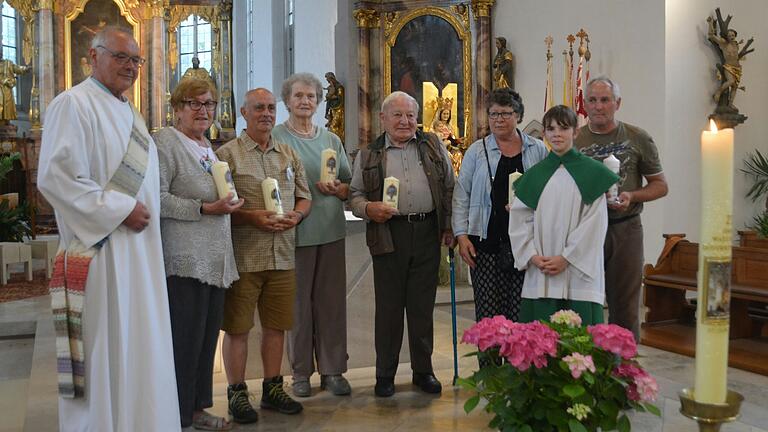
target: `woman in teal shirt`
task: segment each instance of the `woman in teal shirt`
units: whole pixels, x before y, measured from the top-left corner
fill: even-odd
[[[293,373],[293,394],[303,398],[311,395],[310,376],[317,370],[321,375],[321,387],[336,395],[348,395],[351,391],[349,384],[342,374],[347,371],[345,241],[346,228],[343,203],[347,198],[351,172],[344,148],[336,135],[313,124],[312,119],[323,96],[323,85],[314,75],[300,72],[289,77],[282,85],[281,95],[289,114],[289,119],[272,130],[274,139],[291,145],[301,157],[312,194],[312,212],[297,226],[296,241],[296,297],[294,311],[294,326],[288,338],[288,354]],[[337,180],[330,182],[320,182],[322,150],[335,149]]]

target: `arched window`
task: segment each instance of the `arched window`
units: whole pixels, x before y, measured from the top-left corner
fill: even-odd
[[[197,57],[200,62],[199,68],[204,68],[210,72],[212,63],[212,32],[210,23],[200,16],[195,15],[191,15],[179,25],[178,33],[179,65],[177,69],[177,80],[188,68],[192,67],[192,58]]]

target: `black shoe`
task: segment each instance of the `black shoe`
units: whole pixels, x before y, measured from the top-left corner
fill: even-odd
[[[417,386],[423,391],[427,393],[434,394],[441,393],[442,389],[442,385],[432,373],[425,374],[423,373],[414,373],[412,383]]]
[[[381,397],[391,397],[395,393],[394,378],[392,377],[376,377],[376,384],[374,390],[376,396]]]
[[[258,414],[253,408],[249,400],[249,394],[247,386],[245,382],[227,386],[228,405],[229,411],[234,422],[244,424],[256,422],[258,419]]]
[[[265,409],[269,409],[278,411],[284,414],[298,414],[303,410],[303,406],[291,398],[285,391],[283,387],[283,376],[277,376],[270,379],[264,379],[263,386],[263,392],[260,406]]]

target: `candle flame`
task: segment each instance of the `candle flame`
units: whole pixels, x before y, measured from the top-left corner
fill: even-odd
[[[718,131],[717,126],[713,119],[710,119],[710,132],[715,133]]]

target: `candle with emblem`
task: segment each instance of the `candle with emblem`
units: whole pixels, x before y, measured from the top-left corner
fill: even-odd
[[[399,184],[399,180],[394,177],[388,177],[384,179],[383,188],[383,194],[382,201],[389,206],[396,209],[398,208]]]
[[[619,176],[620,168],[620,162],[612,153],[603,160],[603,164],[610,170]],[[614,183],[609,189],[607,193],[607,200],[609,204],[617,203],[619,194],[618,183]]]
[[[278,183],[276,179],[267,176],[262,182],[262,190],[264,198],[266,210],[275,212],[280,218],[284,213]]]
[[[521,173],[517,171],[514,172],[509,174],[509,178],[508,189],[509,196],[508,203],[511,205],[514,200],[515,196],[515,192],[514,183],[516,180],[522,176],[522,173]]]
[[[329,148],[321,151],[321,162],[320,181],[324,183],[332,182],[336,180],[337,176],[337,152],[333,149]]]
[[[702,155],[701,176],[701,225],[698,270],[698,287],[694,399],[702,403],[725,403],[727,390],[728,348],[732,244],[733,143],[734,139],[733,129],[717,130],[715,123],[710,120],[710,131],[703,131],[701,139]]]
[[[229,166],[227,162],[217,161],[211,165],[211,171],[218,194],[220,199],[224,198],[231,192],[233,196],[230,202],[237,202],[239,198],[236,191]]]

